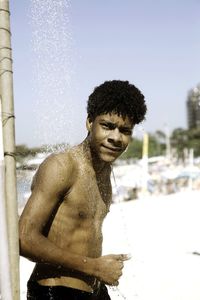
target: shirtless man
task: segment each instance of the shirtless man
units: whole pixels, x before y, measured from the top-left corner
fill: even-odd
[[[138,89],[127,81],[114,80],[105,82],[94,90],[89,97],[87,109],[88,116],[86,124],[88,132],[86,139],[79,145],[60,153],[49,156],[40,166],[34,178],[32,186],[32,193],[29,199],[20,219],[20,250],[22,255],[37,263],[28,283],[27,299],[43,300],[47,299],[68,300],[95,299],[106,300],[110,299],[105,285],[117,285],[123,269],[123,262],[129,258],[124,254],[115,255],[113,254],[102,256],[102,223],[110,208],[112,193],[110,179],[111,165],[122,153],[128,145],[131,138],[134,125],[139,123],[145,118],[146,108],[144,97]]]

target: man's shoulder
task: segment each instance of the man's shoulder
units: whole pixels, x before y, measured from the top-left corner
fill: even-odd
[[[69,167],[67,166],[71,165],[74,167],[75,167],[79,164],[82,159],[82,153],[80,145],[79,145],[68,148],[64,151],[52,154],[49,158],[50,159],[57,161],[57,163],[64,167]]]
[[[74,162],[74,161],[72,158],[70,151],[64,151],[66,152],[53,153],[48,156],[42,163],[39,168],[40,169],[46,169],[50,171],[52,170],[50,169],[57,169],[61,172],[65,172],[67,169],[72,168],[73,168]]]
[[[78,145],[73,147],[65,149],[64,151],[58,152],[53,153],[48,156],[43,162],[40,166],[40,168],[46,168],[50,170],[56,168],[57,168],[61,171],[65,172],[66,171],[73,170],[75,171],[80,164],[80,163],[83,158],[82,157],[81,149],[80,145]]]
[[[77,171],[77,167],[78,165],[74,158],[73,151],[69,150],[50,154],[40,165],[33,179],[32,184],[32,189],[34,188],[35,184],[47,182],[51,182],[54,186],[58,185],[58,186],[62,185],[65,186],[72,185],[76,177]]]

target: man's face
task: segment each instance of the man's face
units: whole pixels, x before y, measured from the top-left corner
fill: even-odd
[[[97,116],[93,122],[89,122],[87,119],[87,127],[90,133],[89,138],[90,143],[93,153],[101,160],[105,162],[111,163],[117,159],[127,147],[130,141],[132,134],[133,127],[133,123],[127,116],[125,119],[118,115],[114,113],[106,114]]]

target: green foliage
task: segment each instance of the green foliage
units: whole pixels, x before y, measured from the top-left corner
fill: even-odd
[[[16,156],[19,157],[17,156],[25,157],[29,155],[33,155],[32,156],[36,155],[36,153],[41,152],[42,148],[43,147],[39,147],[29,148],[25,145],[24,144],[20,145],[17,145],[16,148]]]
[[[156,156],[157,156],[161,155],[163,151],[162,152],[163,146],[161,145],[163,145],[157,138],[157,136],[152,134],[149,134],[149,157]]]
[[[194,149],[194,155],[195,157],[200,156],[200,128],[196,129],[189,129],[191,130],[181,128],[177,128],[172,132],[171,139],[171,143],[172,147],[176,149],[177,153],[179,158],[183,158],[184,149]]]
[[[25,145],[26,144],[20,144],[22,145],[17,145],[16,148],[16,162],[21,163],[19,164],[23,164],[26,158],[30,156],[35,156],[38,152],[42,152],[43,147],[36,147],[30,148]]]
[[[141,159],[142,155],[142,141],[138,139],[132,139],[126,151],[122,154],[120,158],[122,159],[126,159],[135,158]]]
[[[200,156],[200,129],[192,129],[190,130],[181,128],[177,128],[173,130],[170,139],[171,147],[178,156],[178,158],[184,159],[184,149],[194,149],[194,156],[196,157]],[[161,131],[157,130],[155,133],[149,134],[149,157],[163,155],[165,155],[166,151],[166,134]],[[127,150],[121,157],[123,159],[138,158],[138,159],[142,158],[142,140],[137,139],[133,138]]]
[[[126,159],[135,158],[140,159],[142,158],[143,146],[143,141],[139,139],[135,138],[133,138],[130,143],[126,151],[122,154],[121,159]],[[150,136],[149,134],[149,156],[155,156],[163,154],[163,153],[165,150],[165,145],[158,142],[157,137],[151,134]]]
[[[16,162],[23,164],[26,160],[29,157],[33,157],[38,153],[46,153],[53,152],[62,151],[68,147],[70,146],[67,144],[61,143],[63,144],[49,145],[44,145],[40,147],[34,147],[30,148],[24,144],[18,145],[16,147]]]
[[[163,131],[159,130],[158,129],[155,133],[155,136],[158,142],[162,144],[165,143],[166,135]]]
[[[192,129],[187,131],[188,144],[188,148],[191,149],[191,148],[194,149],[194,156],[196,157],[200,156],[200,128],[195,128],[197,129]]]

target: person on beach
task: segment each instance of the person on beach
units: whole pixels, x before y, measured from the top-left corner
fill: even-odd
[[[89,97],[87,105],[87,119],[86,124],[88,135],[82,143],[62,152],[50,155],[40,166],[32,182],[32,192],[21,216],[19,224],[20,242],[20,254],[37,263],[28,282],[27,299],[44,299],[97,300],[110,300],[106,285],[114,286],[118,285],[124,263],[129,257],[125,254],[116,254],[102,255],[102,223],[109,210],[112,197],[112,192],[110,179],[112,164],[125,150],[130,142],[134,125],[144,120],[146,112],[146,106],[144,97],[138,89],[127,81],[115,80],[106,81],[95,89]]]

